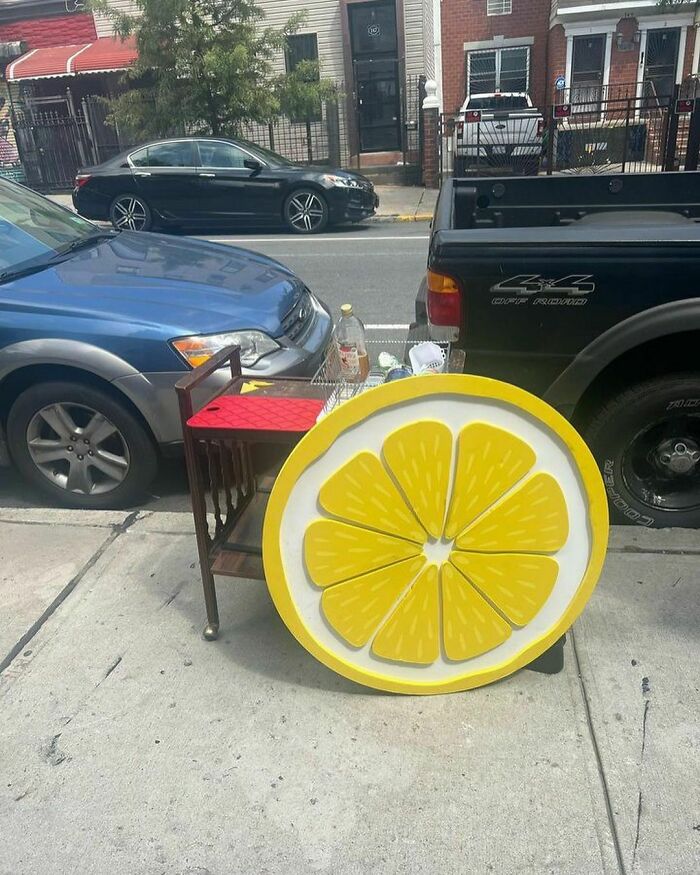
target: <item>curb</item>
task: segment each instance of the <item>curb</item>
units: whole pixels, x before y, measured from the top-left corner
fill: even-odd
[[[370,217],[364,222],[379,223],[399,223],[422,222],[431,222],[433,218],[433,213],[419,213],[417,214],[404,214],[382,215]]]

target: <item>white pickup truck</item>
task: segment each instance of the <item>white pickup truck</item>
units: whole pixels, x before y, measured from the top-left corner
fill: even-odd
[[[456,177],[475,171],[529,175],[538,173],[542,151],[542,137],[544,129],[544,119],[541,112],[533,106],[530,97],[525,93],[475,93],[468,97],[461,108],[455,125],[454,138],[454,168]]]

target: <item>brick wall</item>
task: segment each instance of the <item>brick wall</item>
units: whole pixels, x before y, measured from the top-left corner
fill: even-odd
[[[699,71],[692,71],[692,65],[695,42],[697,27],[689,27],[687,31],[687,36],[683,72],[683,78],[685,78],[693,73],[697,73]]]
[[[530,48],[530,91],[534,103],[541,104],[544,98],[545,85],[547,33],[549,26],[550,0],[512,0],[512,14],[499,16],[486,16],[486,0],[442,0],[443,87],[444,112],[455,112],[462,104],[466,95],[464,42],[491,40],[494,36],[502,36],[507,38],[534,37],[534,43]]]
[[[632,48],[618,49],[617,40],[614,33],[612,40],[609,84],[611,97],[621,97],[627,94],[628,90],[631,97],[637,93],[634,85],[639,77],[638,67],[639,63],[639,45],[632,40],[638,28],[637,18],[623,18],[617,24],[616,33],[621,34],[624,43]],[[631,87],[628,89],[622,89],[622,85]]]
[[[552,102],[554,93],[554,85],[555,81],[558,76],[566,76],[566,38],[563,26],[558,24],[551,29],[549,37],[548,56],[548,67],[546,87],[546,97],[548,103]]]
[[[41,48],[62,45],[76,44],[92,42],[96,39],[95,23],[92,15],[86,14],[71,14],[39,19],[18,21],[0,25],[0,42],[25,41],[30,49]]]

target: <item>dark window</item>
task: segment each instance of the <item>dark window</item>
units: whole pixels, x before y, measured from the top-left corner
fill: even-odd
[[[525,109],[529,109],[528,99],[524,96],[503,96],[502,95],[478,98],[470,98],[467,109],[476,110],[511,111]]]
[[[239,169],[244,168],[244,161],[250,157],[242,150],[232,144],[220,142],[202,140],[198,142],[200,163],[203,168],[216,168],[220,169],[225,168]]]
[[[384,2],[375,4],[365,3],[349,5],[350,26],[353,55],[355,59],[362,56],[376,56],[382,54],[389,54],[396,55],[397,49],[396,5],[392,2]]]
[[[602,88],[606,34],[574,37],[573,43],[571,81],[571,103],[579,105],[574,107],[575,111],[584,112],[595,111],[602,96]]]
[[[676,70],[679,49],[680,29],[654,29],[648,31],[647,36],[644,76],[644,94],[649,100],[647,106],[660,105],[667,105],[676,81]]]
[[[147,149],[133,154],[131,160],[133,164],[137,166],[160,167],[189,167],[194,166],[193,151],[193,145],[191,141],[179,141],[159,144],[147,147]],[[144,151],[148,153],[145,159],[143,155]]]
[[[318,52],[317,35],[314,33],[300,34],[287,36],[285,57],[286,63],[286,69],[288,73],[294,72],[300,63],[304,61],[318,62]]]
[[[141,167],[148,166],[148,148],[144,148],[130,155],[130,161],[134,166]]]
[[[303,75],[304,81],[318,82],[320,77],[318,66],[318,50],[317,37],[316,33],[291,35],[287,39],[285,56],[287,73],[293,73],[303,61],[313,62],[316,66],[310,71],[311,75]],[[321,106],[319,105],[307,114],[295,115],[291,118],[291,122],[298,123],[309,121],[318,121],[322,118]]]

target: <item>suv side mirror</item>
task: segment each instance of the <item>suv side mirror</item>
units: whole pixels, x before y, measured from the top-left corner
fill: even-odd
[[[244,160],[244,167],[254,172],[259,172],[263,166],[261,162],[253,158],[248,158]]]

